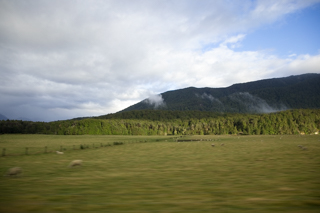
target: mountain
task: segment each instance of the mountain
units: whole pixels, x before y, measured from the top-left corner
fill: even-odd
[[[196,110],[218,112],[245,113],[266,113],[280,111],[288,109],[295,109],[320,108],[320,74],[305,74],[301,75],[280,78],[268,79],[245,83],[235,84],[225,88],[199,88],[191,87],[162,93],[157,96],[151,97],[129,107],[119,112],[124,112],[136,110],[149,110],[154,109],[180,111]]]
[[[33,120],[26,117],[19,117],[14,120],[28,121],[32,121]]]
[[[6,120],[9,119],[5,116],[1,114],[0,115],[0,120]]]

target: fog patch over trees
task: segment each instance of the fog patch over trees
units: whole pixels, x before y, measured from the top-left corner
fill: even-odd
[[[157,94],[159,95],[153,95],[146,99],[145,100],[144,102],[150,105],[153,105],[154,107],[154,109],[156,109],[160,107],[165,107],[166,105],[163,99],[161,94]]]
[[[219,99],[212,96],[211,94],[203,93],[202,95],[196,94],[194,94],[198,97],[201,97],[203,99],[209,99],[211,102],[215,102],[219,104],[223,104],[222,103]]]
[[[278,107],[271,106],[263,99],[256,96],[254,96],[247,92],[238,92],[240,93],[235,93],[228,96],[230,99],[234,101],[239,103],[243,107],[247,109],[247,111],[251,112],[260,113],[269,113],[281,111],[289,109],[284,105],[282,104]]]

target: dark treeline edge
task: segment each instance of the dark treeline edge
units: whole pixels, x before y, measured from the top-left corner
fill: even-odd
[[[211,135],[234,134],[260,135],[297,134],[313,134],[318,133],[320,126],[320,109],[301,109],[299,110],[290,110],[266,114],[220,114],[197,111],[188,113],[176,111],[158,111],[154,110],[144,111],[132,111],[132,116],[129,114],[120,116],[115,116],[91,118],[76,120],[69,120],[49,122],[37,122],[13,120],[0,121],[0,134],[47,134],[70,135],[81,135],[85,134],[100,135]]]

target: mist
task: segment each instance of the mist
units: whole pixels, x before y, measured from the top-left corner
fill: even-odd
[[[238,92],[240,93],[235,93],[228,96],[230,99],[236,102],[245,107],[248,112],[261,113],[269,113],[281,111],[289,109],[284,105],[282,105],[279,107],[270,106],[265,100],[256,96],[254,96],[247,92]]]
[[[217,102],[218,104],[222,104],[222,103],[219,99],[212,96],[211,94],[203,93],[202,95],[194,94],[198,97],[201,97],[203,99],[208,99],[212,102]]]
[[[146,103],[150,105],[153,105],[154,107],[154,109],[156,109],[160,107],[165,107],[166,105],[163,99],[161,94],[157,95],[153,95],[149,97],[149,98],[145,100],[145,104]]]

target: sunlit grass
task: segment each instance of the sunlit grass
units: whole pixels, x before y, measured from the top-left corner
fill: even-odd
[[[124,141],[124,145],[93,148],[81,150],[66,150],[64,155],[58,155],[54,153],[0,157],[0,171],[4,174],[9,167],[20,166],[23,170],[23,175],[19,177],[0,177],[0,212],[291,212],[320,212],[320,136],[190,136],[183,139],[203,139],[202,141],[184,142],[173,142],[172,137],[124,136],[57,136],[35,135],[0,135],[0,144],[13,148],[32,144],[36,147],[53,145],[57,146],[70,144],[95,143],[110,143],[114,141]],[[82,167],[72,169],[67,167],[70,162],[76,159],[84,160]],[[305,146],[307,150],[302,150],[298,145]],[[214,143],[215,147],[210,146]]]

